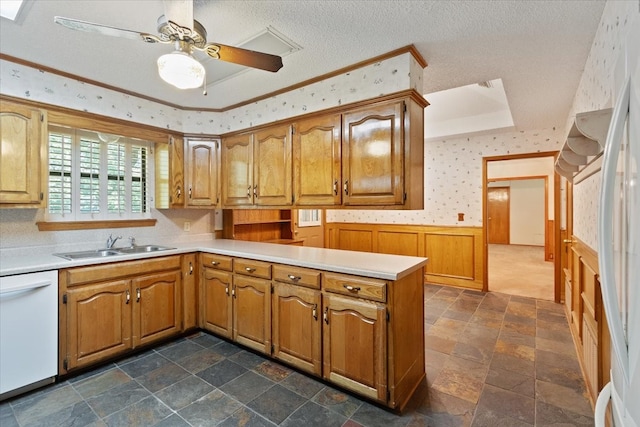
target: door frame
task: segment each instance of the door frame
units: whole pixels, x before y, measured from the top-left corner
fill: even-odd
[[[487,202],[488,182],[487,171],[489,162],[533,158],[552,157],[555,161],[560,151],[549,151],[547,152],[526,153],[520,154],[483,157],[482,174],[482,180],[483,184],[482,193],[482,228],[483,250],[483,291],[488,292],[488,237]],[[560,232],[561,225],[560,186],[560,176],[554,172],[554,228],[553,232],[554,250],[554,301],[558,303],[561,301],[561,258],[558,254],[561,247]],[[548,218],[548,205],[545,216]],[[545,204],[548,203],[548,198]]]

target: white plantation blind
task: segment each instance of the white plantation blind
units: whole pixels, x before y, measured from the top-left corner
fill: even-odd
[[[55,221],[122,219],[149,218],[151,200],[149,186],[153,169],[150,161],[151,143],[144,141],[110,135],[100,135],[95,132],[60,127],[49,126],[49,199],[48,220]]]

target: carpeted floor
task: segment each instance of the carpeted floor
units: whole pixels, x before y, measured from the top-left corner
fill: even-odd
[[[544,261],[544,247],[539,246],[506,245],[496,244],[490,244],[488,251],[488,287],[489,291],[553,301],[554,297],[554,266],[553,262]]]

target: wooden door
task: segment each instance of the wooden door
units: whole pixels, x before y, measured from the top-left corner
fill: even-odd
[[[132,302],[129,281],[121,280],[69,288],[67,292],[67,332],[67,369],[72,369],[93,364],[126,351],[132,347]]]
[[[269,354],[271,353],[271,282],[267,280],[235,275],[232,294],[234,299],[233,306],[233,339],[239,343],[256,350]]]
[[[374,107],[369,107],[344,114],[343,119],[342,155],[343,205],[400,205],[404,203],[403,136],[403,102],[394,102]]]
[[[187,176],[186,184],[187,192],[186,202],[188,206],[195,206],[216,207],[219,201],[219,142],[213,140],[191,139],[187,139],[187,160],[186,164]]]
[[[237,206],[249,206],[253,204],[253,138],[252,134],[241,134],[222,139],[222,151],[221,155],[222,161],[222,205],[226,207]]]
[[[320,291],[285,284],[278,283],[274,285],[274,293],[272,299],[273,356],[286,362],[302,370],[319,376],[321,372],[321,322],[319,318],[321,311],[321,295]]]
[[[263,206],[284,206],[292,204],[292,162],[291,157],[292,147],[291,137],[292,129],[290,125],[283,125],[271,127],[255,133],[254,140],[254,185],[253,192],[255,204]]]
[[[185,203],[184,192],[184,143],[183,138],[179,137],[170,136],[167,144],[156,144],[154,157],[155,165],[155,207],[158,209],[179,208],[183,208]]]
[[[491,187],[487,189],[487,199],[488,239],[488,244],[510,244],[510,210],[509,205],[510,201],[509,192],[509,187]]]
[[[232,277],[231,273],[218,271],[208,268],[203,269],[200,291],[200,299],[201,315],[200,326],[205,329],[225,337],[231,339],[233,335],[232,299],[231,297],[232,287]]]
[[[31,205],[35,207],[46,207],[46,184],[48,177],[48,149],[45,116],[39,110],[25,106],[2,101],[0,116],[0,203]]]
[[[165,338],[177,334],[181,329],[181,301],[180,297],[181,285],[181,271],[174,271],[133,278],[132,283],[133,322],[134,347]]]
[[[327,380],[381,402],[387,402],[387,360],[386,309],[383,305],[356,299],[325,294],[323,301],[324,305],[323,318],[323,377]]]
[[[329,205],[341,205],[341,118],[340,113],[298,121],[295,125],[295,131],[293,139],[294,173],[294,191],[296,204],[300,206]]]

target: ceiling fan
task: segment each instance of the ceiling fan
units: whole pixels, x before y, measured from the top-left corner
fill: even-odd
[[[239,48],[211,42],[207,42],[207,33],[204,27],[197,21],[193,19],[193,0],[164,0],[165,14],[158,18],[158,35],[124,29],[58,16],[54,17],[54,22],[70,29],[138,40],[150,43],[175,44],[175,51],[161,56],[157,60],[159,74],[162,79],[180,89],[189,89],[204,86],[205,76],[205,70],[201,63],[192,56],[192,52],[196,50],[204,52],[212,58],[241,65],[273,72],[277,72],[284,65],[280,56]]]

